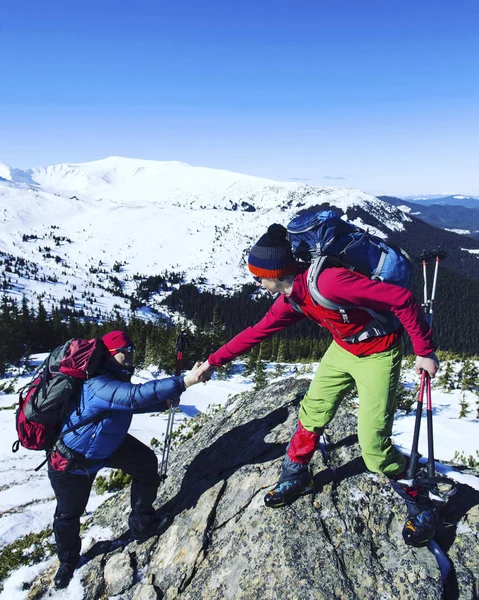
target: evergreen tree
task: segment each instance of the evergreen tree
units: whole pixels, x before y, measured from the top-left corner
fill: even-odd
[[[460,398],[460,411],[459,418],[466,418],[470,411],[469,405],[466,398],[466,392],[462,390]]]
[[[438,380],[438,384],[441,386],[444,391],[449,392],[455,390],[455,376],[453,368],[450,360],[446,360],[445,367],[443,371]]]
[[[216,372],[216,377],[218,380],[222,380],[224,381],[228,380],[231,375],[233,370],[233,366],[232,363],[228,363],[222,367],[218,368]]]
[[[210,337],[212,348],[217,349],[223,345],[226,341],[225,331],[226,327],[222,320],[220,316],[218,307],[216,306],[213,311],[213,316],[211,324],[211,330]]]
[[[274,375],[275,377],[279,377],[283,375],[285,371],[285,366],[277,362],[275,365]]]
[[[245,365],[244,374],[245,376],[249,376],[253,374],[256,370],[256,363],[258,359],[259,355],[259,347],[254,347],[247,356],[247,360]]]
[[[479,372],[474,361],[465,359],[463,365],[461,376],[461,389],[464,391],[473,391],[478,388],[479,384]]]
[[[35,316],[34,337],[34,342],[38,350],[43,351],[51,351],[55,346],[55,341],[49,325],[47,312],[43,304],[41,298],[38,302],[37,311]]]
[[[277,355],[277,361],[280,362],[290,362],[291,360],[291,354],[290,350],[289,341],[285,339],[281,339],[279,343]]]
[[[253,378],[255,385],[254,389],[257,391],[264,388],[267,384],[267,380],[265,366],[265,362],[259,357],[256,362],[256,367]]]
[[[156,342],[152,333],[151,333],[146,337],[145,352],[144,363],[146,368],[150,365],[158,365],[158,361],[159,355]]]
[[[29,308],[27,299],[25,295],[22,298],[22,303],[20,315],[20,319],[19,334],[21,341],[24,345],[25,349],[25,352],[28,352],[31,344],[30,336],[31,334],[33,323],[33,316]]]
[[[401,372],[399,383],[396,394],[396,405],[397,409],[403,410],[407,413],[411,412],[412,407],[417,400],[418,395],[419,391],[419,384],[414,385],[411,389],[406,382],[404,372]]]

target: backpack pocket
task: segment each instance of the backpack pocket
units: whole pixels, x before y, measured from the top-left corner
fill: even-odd
[[[24,409],[25,417],[30,421],[44,425],[54,424],[59,422],[65,412],[71,398],[78,392],[81,387],[81,383],[68,376],[58,374],[53,376],[51,380],[45,384],[40,383],[36,390],[32,390],[32,394],[27,396]]]

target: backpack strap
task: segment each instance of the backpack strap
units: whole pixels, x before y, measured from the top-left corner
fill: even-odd
[[[288,301],[289,303],[295,311],[303,314],[303,311],[296,301],[295,301],[291,298],[288,297]]]
[[[383,268],[388,252],[383,248],[381,248],[381,253],[379,261],[377,266],[374,272],[371,276],[372,281],[373,280],[380,280],[380,282],[383,278],[379,276]]]
[[[321,294],[318,287],[318,278],[323,269],[326,267],[326,262],[330,261],[330,257],[324,256],[320,256],[312,262],[308,272],[307,281],[308,290],[314,303],[318,304],[324,308],[331,310],[339,311],[341,314],[345,323],[349,323],[349,319],[346,310],[354,307],[351,305],[340,305],[328,299]]]
[[[342,339],[346,342],[354,344],[361,342],[374,337],[380,337],[396,331],[400,326],[400,322],[392,313],[386,314],[377,313],[369,309],[357,307],[365,311],[375,318],[359,332],[353,336],[348,336]]]
[[[68,434],[86,425],[97,422],[101,421],[105,415],[108,411],[103,412],[92,416],[79,423],[74,426],[68,428],[64,431],[60,433],[56,440],[51,449],[47,451],[45,460],[33,470],[36,471],[40,470],[48,461],[51,453],[57,443],[60,442],[64,447],[68,448],[63,442],[63,437]],[[69,449],[73,454],[74,450]],[[88,459],[83,457],[86,462]]]
[[[348,336],[341,339],[346,342],[354,344],[364,341],[373,337],[380,337],[396,331],[400,326],[399,320],[391,313],[379,313],[371,309],[349,305],[340,305],[328,299],[321,294],[318,287],[318,278],[330,257],[322,256],[314,260],[309,269],[307,279],[308,290],[314,303],[327,309],[341,312],[344,323],[350,323],[347,311],[349,309],[356,308],[368,312],[374,319],[359,332],[353,336]],[[385,252],[381,257],[380,263],[381,269],[386,255]],[[293,306],[295,305],[290,301]]]

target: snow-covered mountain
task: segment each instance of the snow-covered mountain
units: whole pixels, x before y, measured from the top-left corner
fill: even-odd
[[[436,227],[438,227],[463,235],[467,235],[479,240],[479,200],[476,208],[470,208],[465,206],[448,204],[441,205],[435,204],[423,204],[389,196],[380,196],[380,199],[384,200],[398,207],[411,216],[414,216]]]
[[[402,199],[426,206],[430,206],[436,204],[441,205],[460,206],[479,209],[479,197],[459,194],[433,194],[435,195],[412,196],[407,196]]]
[[[126,294],[134,290],[139,277],[158,275],[166,270],[185,273],[185,280],[204,278],[210,286],[235,286],[250,280],[244,256],[252,245],[272,222],[286,223],[301,209],[326,203],[339,209],[360,225],[372,227],[382,236],[405,230],[410,217],[392,205],[355,189],[313,187],[298,183],[284,183],[221,170],[192,166],[178,162],[167,162],[112,157],[99,161],[23,170],[0,165],[0,251],[10,260],[6,275],[9,280],[9,293],[32,295],[44,294],[45,301],[73,296],[77,306],[83,306],[87,312],[110,310],[114,304],[127,309],[128,301],[118,297],[119,288],[112,275],[121,283]]]

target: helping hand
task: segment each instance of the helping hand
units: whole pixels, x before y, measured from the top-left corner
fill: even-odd
[[[198,371],[199,382],[200,381],[207,381],[210,379],[216,368],[215,367],[210,365],[208,361],[207,360],[202,363],[198,363],[200,364]]]
[[[433,352],[423,357],[417,355],[415,367],[416,374],[420,375],[424,370],[428,373],[431,378],[434,378],[439,368],[439,361],[435,353]]]
[[[200,382],[205,382],[209,380],[215,368],[210,367],[209,363],[206,360],[205,363],[196,362],[192,369],[185,375],[184,379],[185,387],[186,389],[192,385],[196,384]]]

